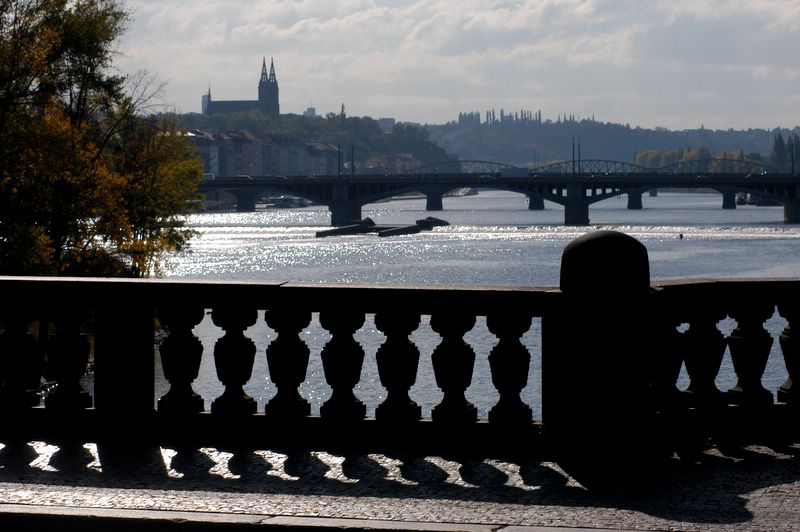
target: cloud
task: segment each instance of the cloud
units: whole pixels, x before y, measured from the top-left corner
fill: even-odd
[[[337,110],[344,101],[349,113],[396,117],[402,120],[441,122],[455,118],[459,111],[510,108],[542,109],[546,116],[565,112],[648,126],[761,127],[800,122],[799,111],[782,104],[794,98],[800,76],[800,55],[795,51],[800,31],[800,0],[725,0],[703,3],[686,0],[530,0],[526,1],[444,0],[259,0],[172,0],[168,2],[128,0],[134,19],[123,44],[126,54],[119,64],[125,72],[147,67],[169,82],[167,96],[183,111],[199,111],[200,96],[210,82],[217,98],[253,99],[262,56],[274,57],[281,90],[281,106],[287,112],[301,112],[311,100],[321,112]],[[735,109],[720,108],[720,103],[739,107]]]

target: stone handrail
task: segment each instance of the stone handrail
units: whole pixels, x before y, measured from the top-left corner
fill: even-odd
[[[798,324],[800,280],[687,280],[653,283],[622,266],[612,271],[592,257],[565,251],[561,287],[338,286],[283,283],[0,277],[0,417],[0,437],[85,438],[201,445],[244,446],[269,445],[275,448],[470,455],[493,457],[558,455],[596,457],[587,447],[625,459],[637,450],[679,451],[710,438],[796,436],[798,393],[791,383],[799,378]],[[408,394],[417,377],[420,351],[408,336],[419,327],[422,316],[429,316],[431,329],[441,337],[431,356],[436,383],[444,396],[428,417]],[[376,354],[378,373],[387,396],[370,415],[354,391],[361,375],[365,350],[353,337],[370,314],[383,337]],[[242,388],[251,378],[256,346],[244,333],[261,315],[276,336],[267,347],[269,378],[278,390],[261,411]],[[519,339],[530,330],[533,318],[542,318],[542,420],[533,419],[530,397],[523,397],[532,355]],[[789,378],[778,390],[766,390],[760,381],[774,340],[763,326],[776,310],[789,323],[778,338]],[[482,420],[464,394],[472,382],[475,357],[487,357],[499,399]],[[331,394],[315,415],[300,391],[311,356],[320,357]],[[201,397],[191,388],[203,356],[213,356],[224,391],[219,397]],[[212,321],[225,332],[208,354],[192,331],[210,309]],[[315,314],[332,337],[320,351],[312,353],[300,336]],[[477,352],[464,338],[481,316],[498,343],[487,352]],[[719,390],[714,382],[727,348],[739,381],[732,390]],[[161,397],[154,397],[154,359],[158,352],[170,390]],[[93,396],[80,386],[91,356],[94,373]],[[567,266],[567,260],[586,262],[597,275],[588,281],[586,271]],[[728,315],[737,325],[726,338],[716,325]],[[598,238],[600,250],[618,260],[620,250]],[[683,364],[689,377],[684,391],[676,385]],[[59,385],[42,398],[42,377]]]

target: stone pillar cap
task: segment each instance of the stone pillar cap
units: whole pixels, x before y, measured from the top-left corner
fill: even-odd
[[[575,239],[566,246],[562,254],[560,277],[560,288],[564,293],[577,295],[581,293],[624,294],[630,295],[644,293],[650,291],[650,277],[648,253],[646,247],[634,237],[621,232],[609,230],[597,230],[585,234]]]

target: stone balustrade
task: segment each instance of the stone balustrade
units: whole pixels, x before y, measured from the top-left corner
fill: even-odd
[[[591,254],[564,254],[561,287],[471,287],[312,285],[283,283],[0,277],[0,441],[10,438],[60,438],[231,447],[266,445],[270,448],[494,457],[543,456],[584,452],[585,448],[658,448],[660,452],[681,452],[714,438],[796,438],[800,344],[797,338],[800,280],[685,280],[650,284],[648,277],[614,274],[628,250],[601,237],[592,246],[615,259],[606,268]],[[424,317],[440,339],[430,355],[436,384],[443,396],[426,416],[410,391],[417,381],[421,352],[411,339]],[[385,399],[369,406],[354,391],[362,375],[366,351],[355,337],[370,315],[381,343],[374,354]],[[482,417],[465,392],[474,379],[475,359],[487,359],[498,400]],[[528,384],[532,354],[521,339],[541,317],[542,405],[522,393]],[[311,357],[320,357],[330,394],[316,413],[300,391]],[[253,377],[254,358],[265,357],[276,391],[261,408],[243,389]],[[193,389],[203,357],[212,357],[224,390],[218,397],[202,397]],[[779,389],[765,389],[761,380],[773,346],[778,341],[788,379]],[[193,331],[207,313],[224,333],[208,353]],[[496,340],[493,348],[478,351],[465,339],[480,317]],[[302,337],[314,317],[331,338],[319,351],[310,349]],[[718,389],[717,375],[724,356],[730,356],[739,382],[730,389]],[[260,352],[246,331],[261,319],[273,333],[265,352]],[[170,390],[156,398],[154,357],[158,356]],[[772,338],[763,325],[777,311],[787,324],[778,338]],[[81,377],[93,367],[94,393],[81,387]],[[717,324],[729,316],[736,324],[726,336]],[[58,383],[50,393],[42,394],[42,382]],[[682,365],[689,382],[678,386]],[[534,419],[532,407],[540,407],[543,419]],[[588,262],[576,270],[567,260]],[[635,290],[623,286],[634,277]]]

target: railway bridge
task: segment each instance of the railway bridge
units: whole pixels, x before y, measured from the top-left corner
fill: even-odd
[[[649,168],[617,161],[601,160],[565,161],[532,168],[522,168],[489,161],[446,161],[421,167],[409,172],[393,174],[363,174],[357,173],[319,176],[248,176],[220,177],[206,181],[200,186],[201,191],[227,190],[236,195],[238,211],[253,211],[258,195],[270,192],[295,196],[328,206],[331,213],[331,225],[344,225],[360,219],[363,205],[416,191],[427,197],[426,209],[430,211],[443,210],[442,197],[451,190],[467,187],[514,191],[528,196],[530,210],[544,209],[544,199],[562,205],[567,226],[590,224],[589,205],[622,194],[628,195],[628,209],[642,209],[641,195],[651,190],[668,188],[717,190],[723,197],[722,209],[736,209],[736,193],[745,193],[783,205],[785,223],[800,223],[800,189],[797,176],[792,172],[776,172],[760,163],[734,159],[703,159],[657,168]]]

